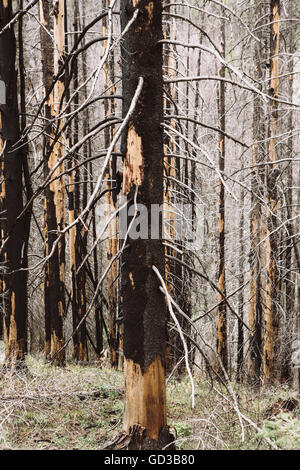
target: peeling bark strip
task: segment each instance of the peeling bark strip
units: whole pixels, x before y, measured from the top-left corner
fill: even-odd
[[[159,283],[152,269],[152,265],[156,266],[164,277],[164,249],[161,240],[133,240],[128,238],[129,247],[124,251],[122,269],[122,307],[124,318],[124,349],[126,378],[125,395],[125,410],[124,429],[129,435],[136,425],[145,429],[145,437],[157,443],[162,431],[166,428],[165,375],[166,311],[165,301],[159,290]],[[163,134],[160,124],[163,120],[162,63],[162,49],[158,41],[162,39],[162,1],[126,0],[121,3],[121,25],[123,31],[135,10],[136,6],[140,10],[136,20],[124,38],[122,51],[123,75],[124,116],[128,110],[136,89],[140,75],[144,78],[144,86],[133,115],[123,139],[122,148],[125,156],[124,167],[124,193],[132,198],[138,185],[137,202],[143,204],[149,209],[151,204],[163,204]],[[149,231],[151,231],[151,221],[149,221]]]
[[[64,343],[63,317],[65,308],[64,288],[65,272],[65,248],[63,240],[58,245],[45,267],[45,287],[44,291],[45,309],[45,349],[46,357],[53,357]],[[51,5],[50,0],[40,0],[39,5],[41,26],[41,43],[43,63],[43,87],[46,96],[51,86],[53,78],[59,71],[59,64],[63,57],[64,45],[64,0],[56,1],[57,9],[54,18],[50,17]],[[49,185],[45,191],[45,256],[49,255],[60,231],[65,227],[65,206],[64,183],[62,178],[58,178]],[[47,126],[44,135],[44,175],[46,180],[50,171],[62,156],[62,138],[51,149],[55,134],[61,129],[62,123],[55,122]],[[52,122],[59,112],[64,86],[63,81],[58,80],[44,107],[45,122]],[[54,31],[55,43],[54,52],[49,37],[52,22],[54,22]],[[57,364],[64,364],[65,354],[62,350],[55,358]],[[52,178],[56,177],[64,170],[61,164],[53,174]]]
[[[18,271],[26,266],[27,261],[24,252],[26,241],[26,217],[16,220],[23,209],[22,182],[22,162],[24,149],[14,150],[14,145],[20,140],[20,134],[17,93],[17,75],[15,70],[16,44],[13,28],[8,28],[0,37],[0,79],[5,82],[7,94],[6,105],[0,105],[0,128],[1,132],[0,145],[0,150],[5,152],[1,155],[0,174],[1,185],[0,194],[0,211],[3,215],[1,222],[1,242],[6,242],[1,252],[1,262],[5,262],[5,271],[1,285],[2,289],[6,294],[3,300],[4,320],[5,361],[7,367],[14,367],[22,365],[27,349],[27,304],[26,300],[27,282],[27,276],[25,271]],[[0,31],[12,20],[12,1],[1,1],[0,6]]]
[[[165,387],[160,386],[165,380],[165,373],[161,358],[158,356],[156,360],[149,365],[145,371],[142,370],[139,364],[129,359],[125,363],[125,386],[127,390],[130,390],[131,396],[135,398],[126,401],[124,421],[124,428],[128,430],[133,424],[140,424],[147,428],[147,435],[153,439],[158,440],[162,426],[162,422],[166,424],[166,398]],[[154,411],[162,408],[163,416]],[[151,403],[151,406],[145,406],[145,403]]]
[[[129,126],[127,137],[127,151],[126,158],[124,162],[124,175],[123,188],[124,194],[128,194],[133,185],[141,186],[144,176],[144,162],[142,145],[142,141],[141,137],[137,134],[134,126],[132,121]]]

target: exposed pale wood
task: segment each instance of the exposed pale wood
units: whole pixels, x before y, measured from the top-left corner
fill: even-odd
[[[125,365],[124,369],[125,375],[125,404],[124,427],[125,431],[129,432],[131,427],[136,424],[140,425],[145,428],[147,436],[152,439],[157,440],[161,431],[166,425],[166,400],[165,387],[161,387],[165,380],[165,373],[160,356],[147,367],[143,374],[140,366],[129,359],[125,359]],[[145,406],[146,403],[151,404],[151,406]]]

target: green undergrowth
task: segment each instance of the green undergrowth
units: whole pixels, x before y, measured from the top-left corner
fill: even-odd
[[[100,449],[122,430],[123,408],[123,386],[124,378],[122,371],[115,371],[106,366],[89,365],[85,366],[68,363],[65,368],[58,368],[45,363],[42,359],[29,356],[27,360],[27,372],[13,377],[6,373],[0,374],[0,449]],[[168,422],[176,438],[176,444],[178,449],[271,449],[277,447],[281,449],[300,449],[300,413],[295,396],[287,387],[256,391],[244,385],[231,384],[235,393],[216,383],[212,385],[202,377],[195,377],[195,407],[192,409],[191,386],[188,378],[170,380],[167,387]],[[294,407],[286,407],[286,403],[294,399]]]

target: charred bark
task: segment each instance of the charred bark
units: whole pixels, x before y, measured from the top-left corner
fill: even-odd
[[[131,437],[134,427],[143,428],[142,438],[139,444],[134,441],[133,448],[147,448],[147,440],[152,440],[158,446],[161,433],[167,431],[169,443],[172,439],[167,428],[166,412],[165,359],[166,331],[166,307],[164,299],[159,290],[159,283],[152,269],[154,264],[164,277],[164,249],[161,236],[157,239],[134,239],[129,236],[122,261],[122,305],[124,320],[125,395],[124,431]],[[162,47],[158,42],[162,37],[162,1],[153,2],[148,0],[127,0],[121,3],[121,24],[123,31],[137,7],[139,12],[136,20],[125,36],[122,49],[124,113],[128,111],[140,77],[144,79],[143,88],[123,139],[124,165],[123,192],[129,199],[129,205],[134,204],[133,199],[137,193],[137,203],[145,205],[150,215],[152,204],[163,205],[163,133],[160,125],[163,119],[162,66]],[[149,221],[149,234],[151,233],[151,221]]]
[[[113,368],[118,368],[119,358],[119,331],[117,319],[118,299],[117,279],[118,277],[118,263],[115,259],[107,276],[107,297],[109,312],[109,339],[110,363]],[[116,185],[117,161],[116,156],[113,156],[105,174],[107,193],[106,191],[107,218],[109,218],[112,210],[116,212],[117,206],[117,197],[116,193],[113,189]],[[106,243],[107,259],[109,263],[118,252],[118,239],[117,235],[118,229],[118,219],[116,215],[107,228],[107,239]],[[104,64],[104,84],[107,95],[116,95],[116,90],[114,81],[114,55],[112,50],[108,57],[106,64]],[[104,113],[106,118],[110,115],[115,115],[115,98],[104,100]],[[108,148],[115,131],[114,125],[109,128],[107,127],[104,132],[105,147]],[[103,18],[103,37],[107,36],[107,18]],[[103,10],[105,10],[109,2],[106,0],[102,0]],[[108,41],[104,41],[103,48],[106,49]],[[122,361],[120,357],[120,364],[122,367]]]
[[[73,332],[77,329],[78,324],[80,323],[86,312],[86,277],[85,266],[82,267],[78,273],[78,269],[86,253],[86,229],[82,226],[78,224],[71,228],[70,233],[70,261],[71,275]],[[78,217],[81,211],[81,204],[84,208],[87,197],[87,185],[81,181],[82,173],[78,166],[70,175],[72,179],[69,190],[70,194],[70,198],[69,219],[71,223]],[[86,323],[84,320],[79,329],[73,336],[73,361],[88,362],[87,334]],[[73,74],[74,102],[75,109],[79,107],[79,97],[77,91],[79,83],[79,70],[77,57],[75,59],[72,68]],[[79,21],[80,17],[78,1],[74,1],[74,43],[78,41]],[[79,135],[79,118],[77,114],[74,119],[74,129],[73,136],[74,144],[78,143]],[[86,135],[87,120],[85,115],[84,124],[84,135]],[[84,156],[86,153],[86,147],[84,147]],[[75,157],[72,162],[75,164]],[[87,176],[83,175],[86,181]],[[87,90],[84,90],[85,95]]]
[[[41,38],[44,94],[48,97],[44,105],[44,114],[46,125],[44,136],[43,156],[44,160],[44,175],[47,179],[50,172],[62,155],[62,143],[60,139],[54,144],[55,135],[61,128],[61,121],[57,122],[56,117],[59,112],[64,89],[63,77],[59,78],[55,84],[52,92],[50,92],[53,79],[58,73],[63,56],[64,46],[64,0],[59,0],[53,19],[54,25],[55,47],[54,52],[48,35],[51,30],[52,19],[50,15],[50,1],[40,1],[40,19],[43,26],[41,30]],[[44,297],[45,305],[45,353],[48,358],[54,358],[57,364],[64,365],[65,355],[64,349],[58,353],[64,342],[64,329],[63,320],[65,308],[64,282],[65,278],[65,243],[63,237],[55,248],[45,267]],[[48,185],[45,191],[45,255],[49,256],[53,249],[59,233],[64,227],[65,222],[64,191],[63,179],[59,176],[63,169],[61,164],[53,173],[51,178],[57,178]]]
[[[23,164],[26,158],[24,145],[19,149],[21,139],[19,120],[17,89],[17,74],[15,69],[16,51],[16,41],[13,26],[0,35],[0,77],[6,85],[6,104],[0,105],[0,149],[1,153],[0,172],[1,187],[0,192],[1,232],[1,240],[2,244],[0,252],[3,265],[2,283],[4,320],[3,328],[5,347],[5,366],[11,368],[23,366],[27,348],[27,272],[21,269],[27,267],[27,255],[28,225],[27,213],[21,215],[24,206],[23,201]],[[0,28],[1,30],[12,20],[12,1],[0,3]]]
[[[278,198],[277,189],[277,182],[280,172],[278,166],[275,164],[269,166],[267,170],[268,213],[267,220],[267,270],[266,293],[266,302],[264,316],[265,327],[264,342],[264,382],[272,384],[279,376],[278,364],[280,319],[279,308],[279,288],[278,253],[278,239],[280,235],[276,229],[277,225]],[[280,0],[271,0],[270,5],[270,55],[271,59],[270,84],[270,93],[274,98],[278,98],[279,86],[279,51],[280,33],[279,29],[280,9]],[[270,104],[269,145],[269,161],[274,163],[277,159],[276,139],[278,134],[278,106],[276,102],[272,100]]]
[[[251,183],[251,196],[250,229],[251,243],[249,256],[250,270],[249,311],[249,346],[248,369],[247,373],[249,382],[254,385],[259,385],[262,372],[262,360],[263,354],[262,331],[263,279],[261,270],[263,265],[263,258],[262,247],[260,243],[264,237],[263,213],[261,203],[258,198],[264,199],[265,193],[265,170],[258,165],[263,162],[266,151],[264,143],[267,131],[266,129],[263,105],[263,101],[260,96],[256,96],[253,107],[253,117],[252,128],[254,144],[252,152],[252,161],[254,168]],[[263,27],[266,12],[266,8],[263,2],[259,2],[257,9],[257,13],[259,17],[258,26],[258,36],[261,42],[256,44],[254,56],[255,62],[255,78],[260,83],[260,87],[264,92],[263,83],[266,72],[268,58],[266,48],[264,44],[267,42],[266,35],[266,28]]]
[[[20,143],[20,131],[17,92],[17,74],[15,69],[16,51],[16,42],[13,27],[9,27],[0,37],[0,77],[6,85],[6,103],[0,106],[0,124],[1,134],[0,139],[1,161],[0,173],[1,185],[0,197],[1,227],[1,259],[3,266],[2,290],[5,294],[3,300],[4,322],[3,327],[5,347],[5,367],[13,368],[24,365],[24,361],[27,350],[27,276],[26,271],[21,269],[27,267],[27,241],[28,235],[27,214],[20,216],[23,210],[23,187],[22,178],[25,147],[17,148]],[[0,3],[0,29],[4,28],[12,19],[12,1]]]
[[[227,322],[227,311],[225,299],[226,295],[225,270],[225,189],[222,179],[219,182],[219,259],[218,282],[218,286],[221,293],[218,294],[218,298],[219,304],[217,314],[217,351],[218,357],[216,365],[217,370],[222,376],[224,367],[226,372],[228,369]],[[225,138],[224,134],[226,130],[226,107],[225,82],[220,80],[219,89],[219,117],[221,133],[219,143],[219,170],[222,176],[224,174],[225,166]],[[221,33],[221,48],[223,57],[225,57],[225,22],[222,20]],[[223,64],[220,70],[220,77],[225,78],[226,67]],[[219,361],[222,362],[223,368],[221,366]]]

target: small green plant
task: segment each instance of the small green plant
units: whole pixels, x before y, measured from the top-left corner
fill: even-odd
[[[176,423],[175,426],[177,434],[177,437],[180,438],[189,437],[192,433],[192,429],[190,425],[186,423]]]
[[[265,420],[262,427],[262,431],[258,437],[267,437],[273,441],[280,449],[299,449],[300,445],[300,420],[292,415],[292,413],[285,412],[281,412],[276,418],[276,420]]]

